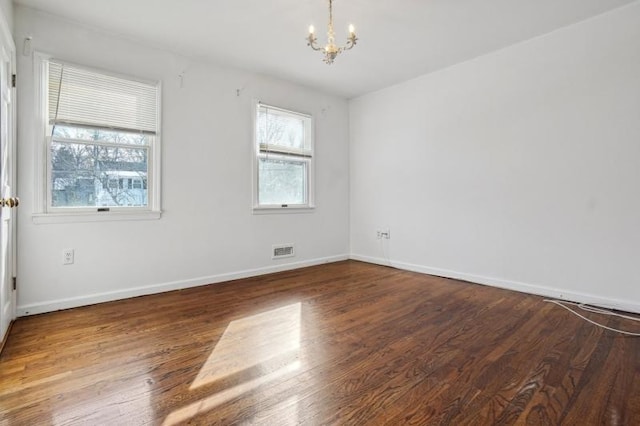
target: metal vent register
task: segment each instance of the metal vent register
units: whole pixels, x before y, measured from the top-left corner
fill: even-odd
[[[284,245],[281,245],[273,246],[272,254],[272,258],[274,259],[288,257],[292,257],[295,255],[294,250],[294,245],[292,244],[288,244]]]

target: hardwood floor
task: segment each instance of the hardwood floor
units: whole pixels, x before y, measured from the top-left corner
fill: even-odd
[[[282,273],[17,319],[0,358],[0,425],[86,424],[91,425],[257,424],[274,425],[301,424],[417,424],[640,425],[640,340],[604,331],[535,296],[352,261],[347,261]],[[620,326],[619,320],[608,319],[610,326]]]

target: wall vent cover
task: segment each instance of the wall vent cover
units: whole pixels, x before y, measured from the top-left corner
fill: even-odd
[[[295,256],[294,244],[284,244],[282,245],[274,245],[272,248],[272,259],[277,259],[282,258],[291,257]]]

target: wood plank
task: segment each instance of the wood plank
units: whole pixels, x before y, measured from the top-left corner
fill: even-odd
[[[597,328],[535,296],[353,261],[348,261],[22,318],[14,323],[0,358],[0,424],[268,424],[474,424],[640,424],[640,339],[623,337]],[[611,318],[610,325],[629,328],[628,322]]]

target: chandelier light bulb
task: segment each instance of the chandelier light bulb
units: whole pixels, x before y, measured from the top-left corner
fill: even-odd
[[[313,25],[310,25],[309,28],[309,34],[313,34],[315,33],[315,29]]]

